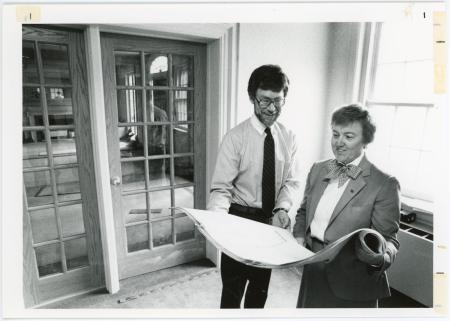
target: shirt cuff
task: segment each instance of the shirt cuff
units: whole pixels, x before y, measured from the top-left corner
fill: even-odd
[[[220,207],[210,207],[212,208],[207,208],[208,211],[216,212],[217,213],[228,214],[228,210],[226,208]]]
[[[287,214],[289,211],[289,210],[285,208],[280,207],[276,207],[272,212],[274,215],[277,211],[282,210],[284,210]]]
[[[292,205],[291,203],[285,200],[282,200],[276,203],[273,213],[274,212],[279,209],[285,209],[288,213]]]

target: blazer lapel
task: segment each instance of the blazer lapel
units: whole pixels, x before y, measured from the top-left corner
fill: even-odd
[[[358,166],[362,169],[362,173],[358,176],[356,180],[350,179],[350,180],[345,190],[337,204],[333,212],[328,225],[329,227],[332,223],[345,207],[359,192],[366,184],[365,177],[370,176],[370,164],[367,160],[365,155]]]
[[[311,200],[307,213],[309,214],[307,218],[307,222],[306,229],[307,231],[312,221],[318,204],[328,184],[329,180],[324,178],[327,175],[328,171],[326,165],[324,165],[320,170],[319,174],[318,175],[318,181],[316,189],[315,188],[311,194]]]

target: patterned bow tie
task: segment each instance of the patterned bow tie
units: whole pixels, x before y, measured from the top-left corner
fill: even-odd
[[[325,178],[330,179],[338,179],[338,188],[345,184],[345,183],[350,177],[354,180],[359,176],[362,171],[360,167],[350,164],[346,165],[337,161],[338,160],[333,160],[328,163],[328,169],[329,171]]]

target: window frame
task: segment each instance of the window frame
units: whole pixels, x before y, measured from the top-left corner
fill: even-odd
[[[377,73],[378,62],[380,50],[381,36],[381,31],[383,27],[383,22],[378,22],[376,23],[371,23],[367,33],[365,35],[365,39],[367,43],[365,46],[362,59],[367,63],[361,67],[363,68],[362,73],[363,77],[360,85],[359,96],[364,105],[369,109],[378,106],[393,106],[395,109],[394,113],[396,114],[399,108],[406,107],[429,108],[436,108],[436,103],[431,101],[422,103],[399,101],[390,101],[379,99],[373,97],[374,90]],[[412,191],[408,190],[401,190],[401,194],[402,202],[414,203],[415,208],[423,212],[431,213],[431,208],[434,200],[419,196],[421,193],[417,191]],[[415,150],[420,152],[419,157],[426,151],[421,143],[421,147]],[[395,176],[395,172],[391,174]],[[427,109],[427,116],[429,112]],[[391,128],[391,134],[393,131]]]

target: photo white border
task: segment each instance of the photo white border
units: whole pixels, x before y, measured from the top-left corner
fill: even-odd
[[[22,187],[21,97],[22,93],[21,50],[22,35],[21,24],[16,14],[16,5],[6,4],[2,7],[1,72],[1,89],[0,93],[2,104],[0,117],[1,143],[1,197],[2,229],[2,311],[4,318],[108,318],[112,319],[141,318],[245,318],[249,317],[258,319],[312,317],[332,318],[341,317],[406,317],[410,320],[441,316],[433,309],[352,309],[349,314],[341,310],[331,309],[284,309],[252,311],[248,310],[236,311],[184,309],[157,310],[137,309],[71,309],[63,310],[23,309],[22,284]],[[333,1],[317,3],[302,3],[294,1],[286,1],[281,3],[252,1],[240,2],[194,2],[180,1],[167,3],[133,4],[104,3],[90,4],[82,3],[52,4],[35,1],[30,5],[39,6],[41,17],[34,23],[57,24],[74,24],[173,23],[272,23],[394,21],[405,19],[420,19],[424,12],[431,15],[433,11],[445,11],[445,3],[433,1],[417,2],[410,1],[396,2],[381,1],[377,2]],[[439,192],[437,196],[434,227],[434,271],[441,271],[448,275],[448,223],[449,203],[448,198],[449,186],[449,114],[447,108],[442,109],[442,140],[439,144],[444,152],[438,157],[437,164],[440,179],[436,182]],[[440,95],[444,107],[448,107],[448,95]]]

